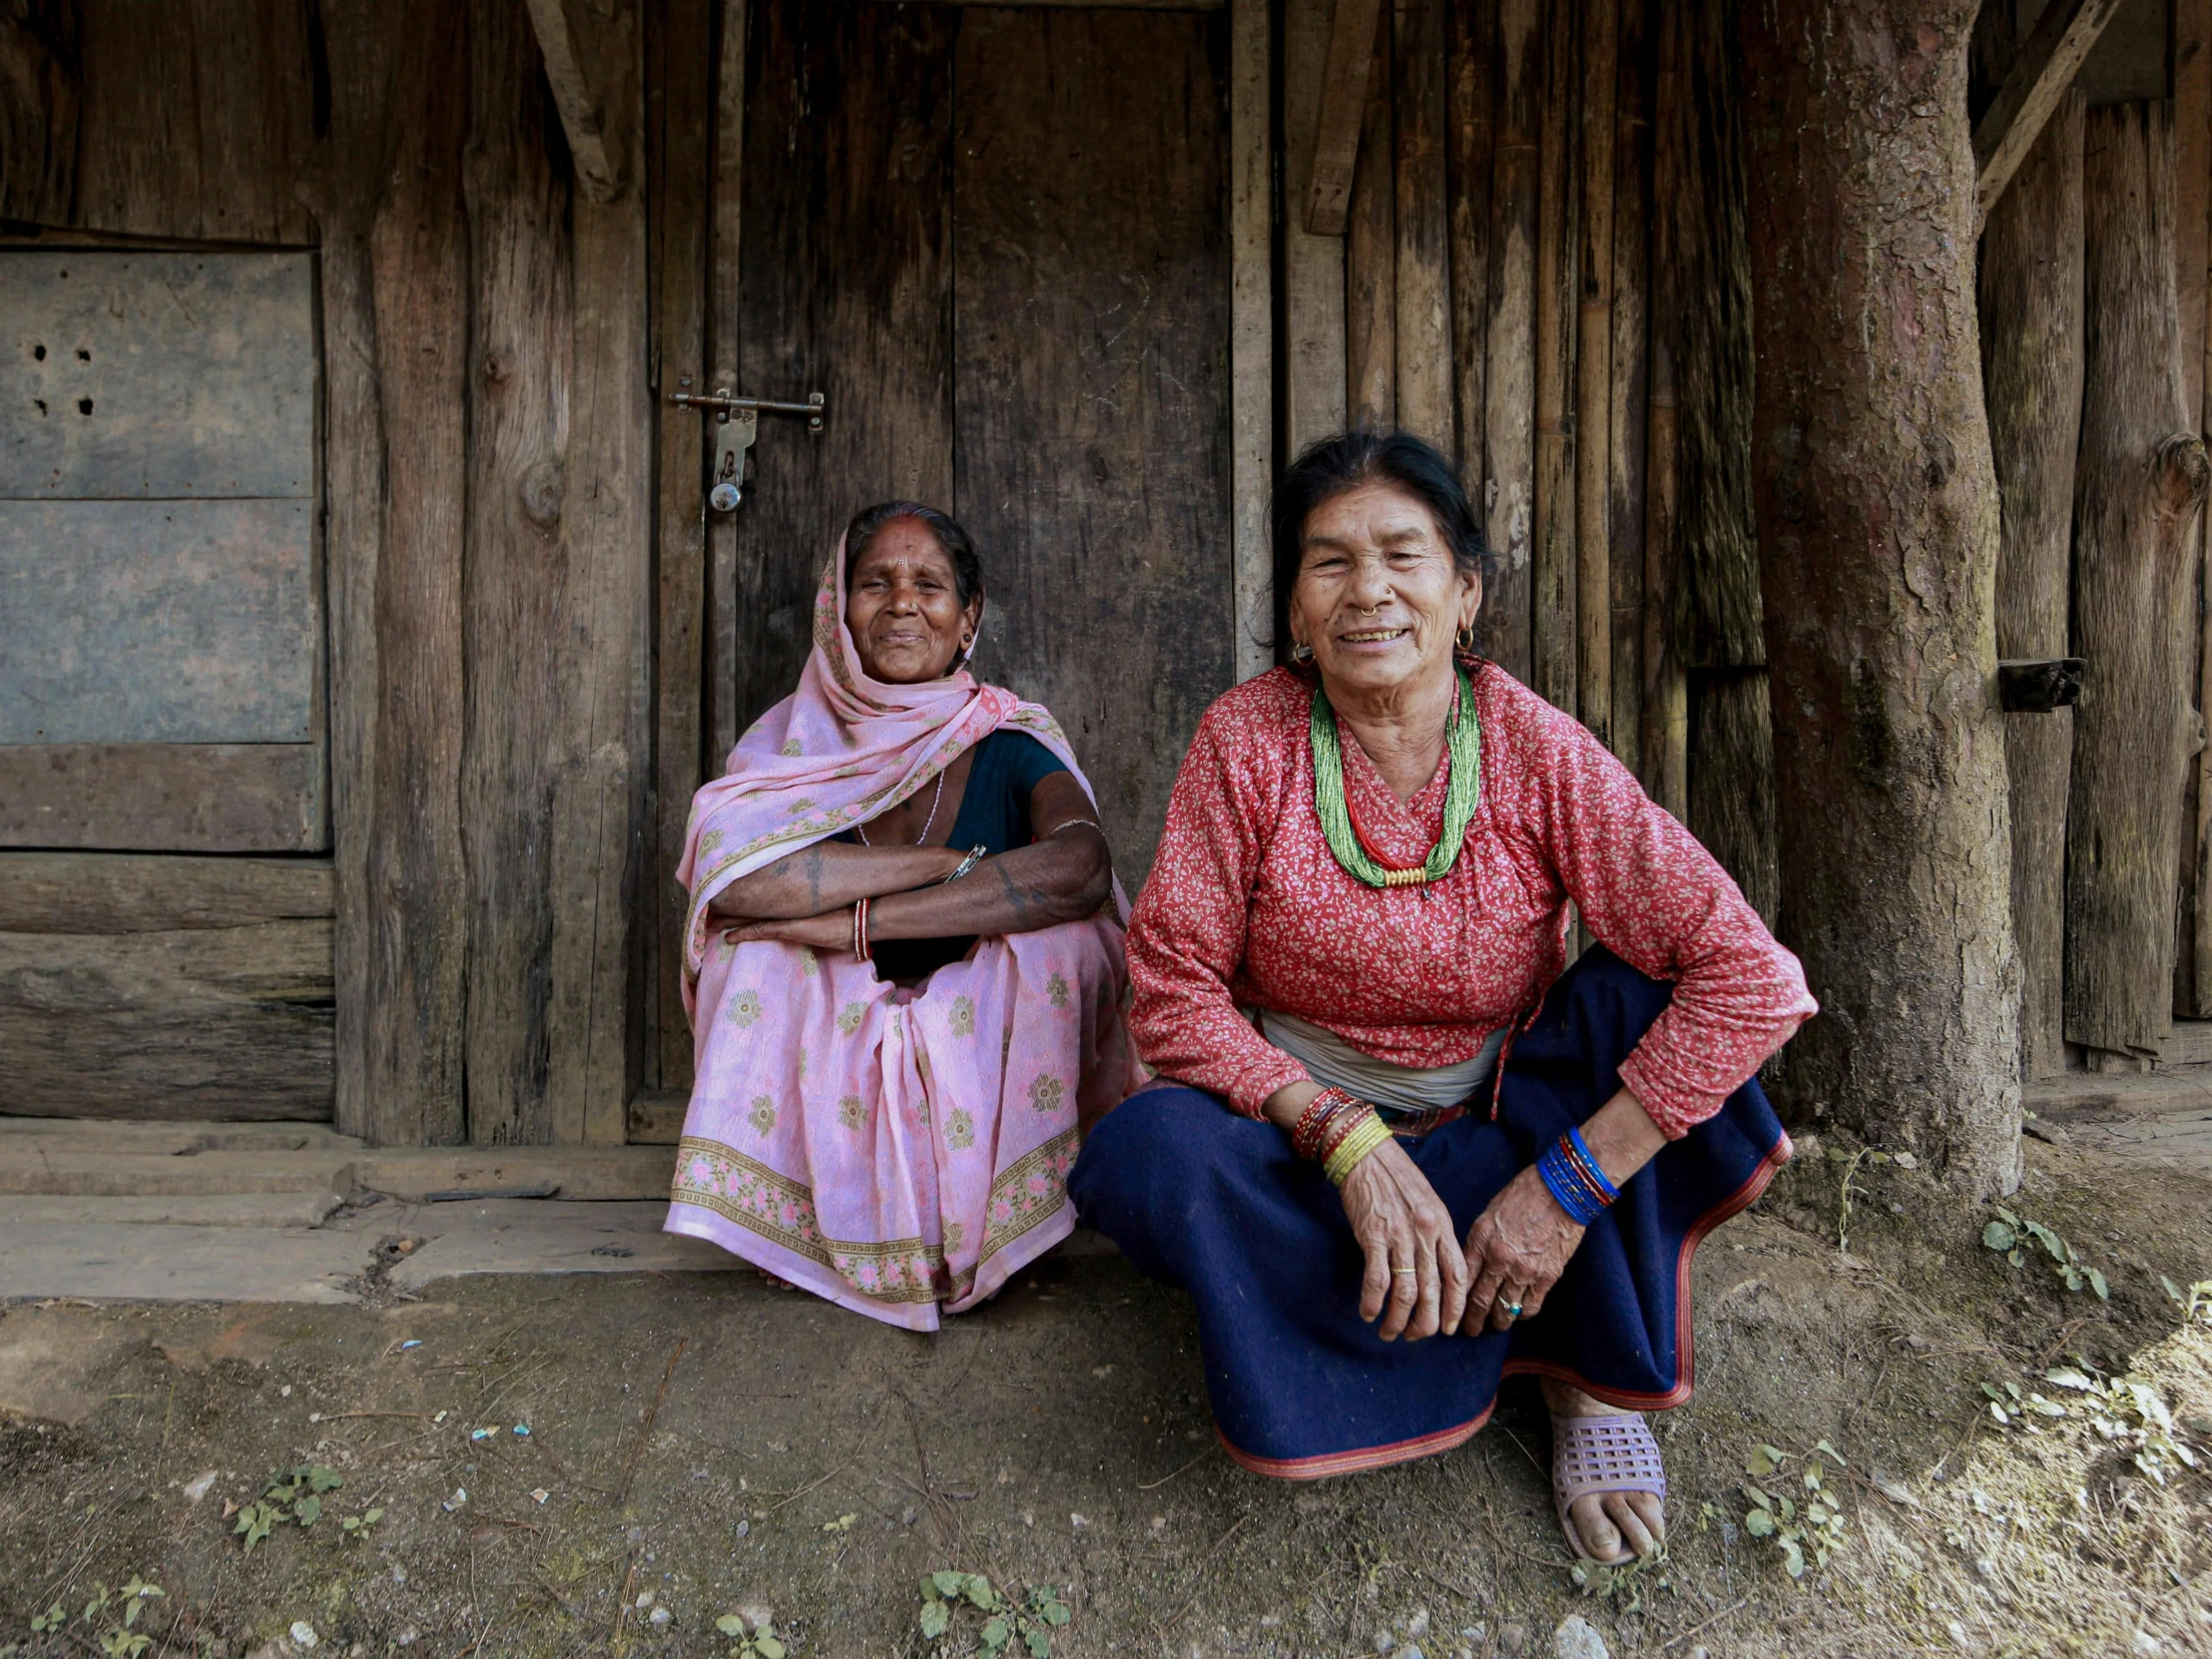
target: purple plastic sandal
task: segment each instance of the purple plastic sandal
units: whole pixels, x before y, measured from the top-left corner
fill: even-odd
[[[1592,1560],[1569,1516],[1570,1505],[1584,1496],[1616,1492],[1648,1492],[1665,1501],[1666,1480],[1659,1448],[1642,1414],[1630,1413],[1592,1416],[1551,1417],[1554,1439],[1553,1483],[1556,1513],[1563,1531],[1578,1558]]]

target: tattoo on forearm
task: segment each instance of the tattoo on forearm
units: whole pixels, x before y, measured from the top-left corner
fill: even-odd
[[[821,892],[824,856],[819,844],[807,849],[806,856],[807,862],[806,866],[808,878],[810,914],[819,914],[822,910]]]

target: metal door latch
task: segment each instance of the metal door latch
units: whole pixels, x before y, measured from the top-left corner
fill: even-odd
[[[807,416],[810,432],[819,433],[824,429],[825,397],[821,391],[810,393],[807,402],[754,398],[734,395],[726,388],[719,388],[711,395],[681,390],[669,394],[672,404],[712,411],[716,417],[716,450],[708,502],[717,512],[735,512],[742,498],[746,456],[756,441],[761,413]],[[691,382],[687,376],[679,384],[688,387]]]

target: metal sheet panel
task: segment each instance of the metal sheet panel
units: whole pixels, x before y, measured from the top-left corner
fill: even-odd
[[[0,498],[307,497],[313,494],[315,367],[312,257],[305,254],[150,254],[71,249],[0,251]]]
[[[0,502],[0,744],[298,743],[315,736],[316,614],[313,574],[311,503],[301,500]]]

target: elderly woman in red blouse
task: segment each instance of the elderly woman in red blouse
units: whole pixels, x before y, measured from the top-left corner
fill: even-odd
[[[1069,1179],[1080,1212],[1152,1275],[1195,1296],[1209,1385],[1223,1442],[1245,1467],[1297,1479],[1362,1469],[1446,1450],[1482,1427],[1503,1375],[1538,1377],[1554,1419],[1554,1499],[1577,1554],[1622,1561],[1663,1541],[1664,1470],[1642,1412],[1681,1404],[1692,1386],[1689,1256],[1701,1235],[1754,1200],[1790,1149],[1752,1075],[1815,1009],[1796,959],[1776,942],[1726,873],[1585,729],[1468,649],[1482,593],[1480,531],[1448,463],[1418,438],[1354,432],[1317,443],[1286,473],[1275,500],[1276,580],[1294,660],[1222,697],[1204,717],[1178,779],[1158,856],[1128,932],[1135,1041],[1159,1077],[1099,1124]],[[1564,966],[1570,904],[1599,944]]]

